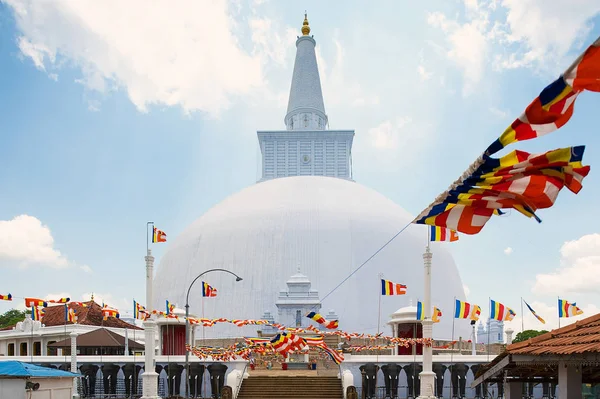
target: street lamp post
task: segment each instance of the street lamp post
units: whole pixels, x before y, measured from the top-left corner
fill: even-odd
[[[191,283],[187,291],[186,298],[185,308],[186,312],[185,319],[186,322],[185,327],[185,332],[186,340],[185,338],[186,347],[189,344],[189,295],[192,287],[197,280],[204,275],[210,272],[219,271],[228,273],[236,277],[236,282],[242,281],[242,278],[236,274],[228,270],[220,268],[215,268],[203,272],[194,279]],[[186,348],[185,355],[185,364],[186,378],[185,389],[186,399],[189,395],[189,352]]]

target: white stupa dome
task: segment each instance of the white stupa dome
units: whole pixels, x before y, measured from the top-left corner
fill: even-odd
[[[328,294],[395,234],[412,220],[411,215],[383,195],[352,181],[329,177],[304,176],[273,179],[253,185],[229,197],[208,211],[171,242],[157,269],[154,285],[155,307],[164,306],[165,299],[184,307],[188,284],[198,275],[211,268],[229,269],[243,278],[239,283],[228,273],[213,272],[200,279],[192,289],[190,296],[190,312],[209,318],[259,319],[266,309],[277,318],[276,299],[288,280],[304,280],[306,276],[322,300],[323,309],[334,309],[338,315],[340,329],[349,332],[376,333],[381,272],[385,279],[408,285],[407,295],[381,297],[381,331],[390,332],[386,324],[394,310],[423,298],[423,255],[427,239],[426,226],[411,225],[388,246],[332,293]],[[433,257],[432,276],[432,304],[443,310],[444,318],[434,326],[434,338],[451,337],[453,298],[465,300],[462,283],[453,259],[440,243],[432,246]],[[256,326],[239,328],[229,324],[205,329],[205,337],[255,335]],[[201,279],[218,290],[218,297],[202,298]],[[464,327],[457,324],[457,334]],[[463,335],[469,331],[465,323]]]

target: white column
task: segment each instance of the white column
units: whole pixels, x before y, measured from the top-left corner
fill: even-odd
[[[432,338],[431,303],[431,269],[432,255],[428,247],[423,255],[424,263],[424,279],[425,283],[424,288],[424,299],[423,303],[424,311],[424,320],[422,321],[423,331],[423,338]],[[435,381],[435,374],[432,370],[432,346],[423,345],[423,370],[420,374],[420,399],[436,399],[434,391]]]
[[[563,362],[559,362],[558,369],[558,397],[561,399],[573,399],[582,397],[582,377],[580,369],[574,365],[568,365]]]
[[[145,337],[145,370],[142,375],[143,381],[143,394],[142,399],[155,399],[159,398],[158,393],[158,375],[155,371],[155,339],[156,323],[152,316],[143,322]],[[151,254],[151,250],[149,248],[145,257],[146,265],[146,306],[148,310],[152,309],[153,304],[152,291],[153,269],[154,258]]]
[[[522,390],[523,390],[523,386],[522,382],[506,382],[504,385],[504,395],[505,399],[522,399],[523,395]],[[560,399],[563,399],[563,397],[559,396]],[[578,397],[581,398],[581,396]]]
[[[75,330],[70,333],[71,343],[71,372],[77,373],[77,338],[78,334]],[[77,386],[77,378],[73,378],[73,398],[79,398]]]
[[[512,344],[512,340],[513,340],[512,336],[514,332],[512,329],[508,328],[509,329],[505,330],[506,338],[506,345],[508,345]]]

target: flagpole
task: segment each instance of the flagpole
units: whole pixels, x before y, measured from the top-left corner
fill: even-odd
[[[523,299],[521,296],[521,306],[522,322],[522,331],[524,331],[524,310],[523,303]]]
[[[151,224],[154,228],[154,222],[147,222],[146,232],[147,238],[146,243],[147,241],[147,254],[149,251],[149,229],[148,229]],[[149,306],[149,304],[146,305]]]
[[[379,335],[380,331],[381,310],[381,301],[382,293],[377,290],[378,291],[375,291],[379,293],[378,298],[378,310],[377,329],[377,335]],[[381,279],[383,279],[384,274],[380,272],[378,275],[380,280],[379,284],[381,285]],[[377,352],[376,358],[376,362],[378,362],[379,354],[379,349]]]
[[[487,329],[487,360],[489,363],[490,349],[490,338],[491,318],[491,299],[492,298],[488,297],[488,301],[489,313]]]
[[[561,320],[560,313],[560,308],[557,307],[558,317],[558,328],[560,328],[560,318]],[[560,297],[557,296],[558,302],[557,300],[557,304],[560,304]]]
[[[453,359],[454,338],[456,313],[456,297],[454,297],[454,302],[455,306],[454,311],[454,315],[452,321],[451,343],[450,362],[451,368],[450,373],[451,371],[450,382],[450,396],[452,399],[453,395],[453,381],[452,374],[454,370]]]

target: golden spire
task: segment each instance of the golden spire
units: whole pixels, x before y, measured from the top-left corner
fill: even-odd
[[[305,36],[309,35],[310,31],[309,23],[308,21],[306,11],[305,13],[305,18],[303,22],[303,25],[301,30],[304,36]]]

